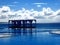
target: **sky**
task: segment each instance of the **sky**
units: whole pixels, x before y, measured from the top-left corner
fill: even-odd
[[[37,23],[60,23],[60,0],[0,0],[0,22],[8,22],[8,20],[12,20],[10,19],[14,20],[17,19],[15,20],[26,19],[36,19],[37,21]]]

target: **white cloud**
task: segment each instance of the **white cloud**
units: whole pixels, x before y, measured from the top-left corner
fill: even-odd
[[[0,12],[6,12],[10,11],[10,8],[7,6],[2,6],[4,7],[0,8]]]
[[[15,1],[12,3],[16,4],[20,2]]]
[[[7,6],[2,6],[4,7],[0,8],[0,18],[3,17],[5,17],[3,18],[7,17],[8,14],[6,13],[10,12],[10,8]]]
[[[46,5],[48,3],[32,3],[35,5],[39,8],[40,7],[42,6],[40,5]]]
[[[12,7],[13,6],[17,6],[15,5],[8,5],[6,6]]]
[[[32,3],[35,4],[48,4],[46,3]]]
[[[37,5],[37,7],[41,7],[41,5]]]
[[[55,17],[54,18],[56,22],[60,22],[60,15],[59,15]]]
[[[36,19],[38,21],[36,22],[43,23],[49,23],[56,22],[60,22],[59,20],[60,18],[60,10],[54,11],[50,8],[42,8],[42,11],[35,11],[34,9],[28,10],[24,8],[20,9],[22,10],[13,11],[9,8],[11,7],[6,6],[2,6],[4,7],[0,8],[0,22],[3,21],[7,21],[11,19],[14,19],[12,20],[17,19]]]
[[[60,9],[56,11],[55,15],[60,15]]]

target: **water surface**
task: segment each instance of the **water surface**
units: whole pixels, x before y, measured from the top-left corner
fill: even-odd
[[[0,37],[0,45],[60,45],[60,35],[52,34],[51,35],[50,31],[60,30],[60,26],[56,25],[57,26],[52,27],[52,25],[48,25],[42,26],[44,25],[41,26],[40,24],[40,28],[37,28],[32,29],[32,33],[31,34],[31,29],[24,29],[26,30],[22,29],[15,29],[7,28],[8,26],[5,27],[5,25],[1,27],[0,30],[0,35],[3,34],[3,35],[7,33],[8,34],[12,36],[2,37]],[[39,25],[37,26],[39,27]],[[11,34],[11,32],[12,32],[12,33]],[[15,32],[15,33],[14,34],[14,32]],[[18,33],[17,34],[17,32],[18,32]]]

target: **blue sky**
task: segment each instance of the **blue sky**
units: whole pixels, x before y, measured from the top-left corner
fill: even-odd
[[[9,18],[13,19],[11,18],[22,18],[26,17],[33,18],[39,20],[36,22],[45,23],[43,22],[49,23],[58,22],[59,24],[60,20],[59,22],[60,16],[60,0],[0,0],[0,22],[4,21],[3,22],[7,20],[9,19],[7,18],[11,19]],[[5,19],[6,19],[6,20],[5,20]]]
[[[0,0],[0,7],[4,5],[8,6],[15,10],[23,8],[30,9],[32,8],[36,10],[40,9],[40,10],[44,7],[50,7],[54,10],[56,10],[60,8],[60,0]],[[40,8],[37,7],[37,5],[40,5]],[[39,4],[33,4],[35,3],[41,3]]]

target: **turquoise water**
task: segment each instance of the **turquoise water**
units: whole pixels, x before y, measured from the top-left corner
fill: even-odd
[[[9,26],[3,25],[5,26],[1,26],[0,31],[0,45],[60,45],[60,35],[52,34],[51,35],[50,31],[60,30],[60,26],[58,25],[54,26],[50,25],[44,25],[40,26],[42,25],[38,26],[40,25],[37,26],[41,28],[26,29],[16,29],[6,28]],[[1,35],[5,35],[5,34],[9,34],[11,36],[9,36],[3,37],[5,36],[1,37]],[[31,32],[32,30],[32,34]],[[10,33],[8,33],[8,32],[9,32]],[[14,32],[15,32],[15,33],[14,34]],[[17,34],[17,32],[18,32],[18,33]]]

